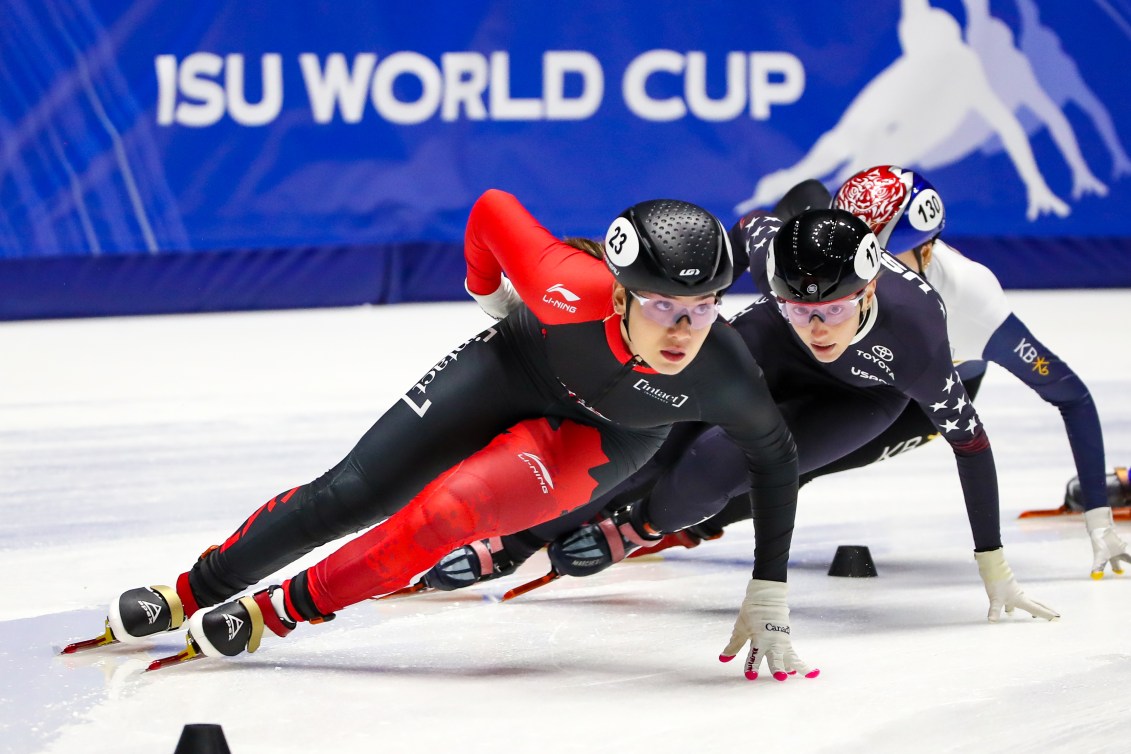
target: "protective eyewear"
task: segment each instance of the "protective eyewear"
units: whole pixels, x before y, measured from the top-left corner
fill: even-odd
[[[866,292],[862,290],[853,296],[819,304],[811,304],[786,300],[779,298],[778,303],[783,316],[795,326],[801,328],[809,327],[814,316],[818,317],[826,326],[835,326],[847,321],[857,313],[860,301],[864,298]]]
[[[688,318],[692,330],[699,330],[712,326],[718,315],[718,298],[713,298],[701,300],[690,304],[674,299],[654,294],[646,296],[635,292],[630,292],[631,296],[640,303],[642,313],[647,319],[666,327],[675,327],[684,316]]]

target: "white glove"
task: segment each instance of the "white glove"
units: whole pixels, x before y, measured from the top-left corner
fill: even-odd
[[[746,596],[737,619],[729,642],[718,659],[723,662],[730,662],[748,641],[752,643],[744,668],[746,679],[751,680],[758,678],[758,669],[764,656],[774,679],[783,681],[796,672],[807,678],[816,678],[820,671],[809,667],[798,656],[792,647],[790,636],[789,611],[786,601],[787,584],[780,582],[752,579],[747,587]]]
[[[985,552],[975,552],[975,556],[990,602],[990,606],[987,617],[990,622],[998,622],[1003,606],[1007,614],[1011,614],[1015,608],[1020,608],[1035,617],[1043,618],[1050,621],[1058,619],[1061,615],[1051,608],[1026,596],[1017,582],[1008,563],[1004,560],[1003,547]]]
[[[1131,563],[1131,557],[1128,553],[1127,544],[1119,537],[1114,528],[1112,509],[1107,506],[1084,511],[1084,518],[1093,549],[1093,560],[1091,574],[1093,579],[1102,579],[1106,566],[1109,562],[1115,575],[1124,573],[1119,562]]]
[[[479,305],[485,313],[497,320],[503,319],[522,304],[522,299],[507,276],[501,276],[500,287],[490,294],[476,294],[468,290],[465,278],[465,289],[468,293]]]

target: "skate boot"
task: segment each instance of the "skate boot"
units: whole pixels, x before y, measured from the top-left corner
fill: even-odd
[[[64,654],[70,654],[119,643],[136,643],[149,636],[178,629],[184,623],[185,613],[182,601],[174,588],[161,585],[141,587],[126,591],[109,607],[103,634],[94,638],[68,644],[60,651]]]
[[[557,539],[549,546],[548,553],[552,568],[559,574],[582,577],[595,574],[622,560],[639,547],[650,547],[660,541],[662,536],[634,515],[635,507],[631,506],[615,511],[612,516],[596,523],[587,525]]]
[[[234,656],[247,652],[254,652],[259,648],[265,627],[281,638],[287,635],[298,625],[286,613],[281,586],[272,586],[251,596],[241,597],[207,610],[200,610],[189,619],[185,650],[176,655],[154,661],[147,670],[155,670],[203,657]],[[333,619],[332,613],[321,620]]]
[[[494,537],[486,540],[480,540],[454,550],[446,555],[432,568],[421,576],[416,582],[396,591],[373,598],[379,600],[387,600],[436,591],[453,591],[485,581],[512,574],[526,559],[513,556],[505,547],[500,537]]]
[[[629,506],[614,512],[611,516],[583,526],[559,537],[549,544],[547,551],[550,562],[550,571],[542,577],[513,588],[503,595],[502,600],[508,601],[548,584],[565,575],[581,577],[595,574],[622,560],[634,550],[660,541],[660,534],[643,521],[636,506]]]
[[[422,577],[427,587],[438,590],[450,591],[466,587],[479,582],[493,579],[508,575],[514,572],[520,564],[514,561],[505,549],[500,538],[496,537],[486,540],[477,541],[449,553]]]
[[[1106,476],[1106,489],[1107,503],[1112,509],[1125,508],[1131,505],[1131,484],[1129,484],[1128,471],[1127,467],[1115,467],[1114,472]],[[1067,509],[1073,512],[1084,512],[1084,506],[1078,477],[1073,477],[1066,486],[1064,504]]]
[[[123,643],[135,643],[147,637],[180,628],[186,617],[181,598],[173,588],[161,585],[155,586],[134,588],[125,592],[110,606],[107,622],[115,637]]]
[[[178,577],[175,588],[162,585],[135,588],[122,593],[116,601],[109,606],[103,635],[94,638],[69,644],[62,649],[62,653],[69,654],[118,643],[136,643],[148,637],[179,629],[187,618],[200,609],[190,583],[189,573],[185,572]],[[213,545],[206,549],[198,559],[198,563],[220,547]]]

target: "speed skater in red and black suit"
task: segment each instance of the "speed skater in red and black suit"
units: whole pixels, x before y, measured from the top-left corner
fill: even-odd
[[[762,611],[764,625],[775,624],[774,645],[792,670],[809,671],[789,645],[786,568],[796,506],[797,460],[794,442],[751,354],[733,328],[717,316],[718,295],[733,281],[733,257],[728,233],[716,217],[694,205],[670,199],[635,204],[615,219],[606,234],[604,261],[554,238],[510,194],[492,190],[474,203],[465,234],[468,291],[490,312],[516,295],[522,300],[506,318],[447,353],[370,428],[347,456],[321,477],[272,498],[168,587],[129,589],[109,608],[107,640],[132,640],[176,627],[188,616],[188,646],[176,662],[204,655],[232,655],[256,648],[264,628],[283,636],[302,621],[319,622],[357,601],[398,590],[448,552],[473,541],[516,532],[586,505],[606,494],[653,456],[674,422],[703,421],[721,427],[740,450],[760,507],[756,563],[736,630],[742,632],[751,611]],[[275,586],[224,602],[312,549],[382,521],[318,563]]]

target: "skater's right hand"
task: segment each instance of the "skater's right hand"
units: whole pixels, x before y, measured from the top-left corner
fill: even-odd
[[[1121,563],[1131,563],[1131,556],[1128,552],[1128,547],[1115,530],[1111,507],[1105,506],[1083,512],[1093,551],[1093,560],[1091,570],[1092,579],[1103,579],[1106,567],[1109,563],[1114,574],[1123,574]]]
[[[976,561],[990,601],[990,605],[987,617],[990,622],[998,622],[1003,608],[1007,614],[1011,614],[1018,607],[1035,617],[1051,621],[1059,619],[1060,615],[1050,607],[1027,597],[1016,580],[1009,565],[1004,558],[1003,547],[984,552],[975,552]]]
[[[465,279],[465,289],[468,293],[479,305],[484,312],[496,320],[502,320],[522,304],[522,299],[509,279],[505,276],[501,276],[499,288],[489,294],[476,294],[469,290]]]
[[[512,561],[503,547],[500,538],[477,541],[453,551],[444,557],[431,569],[423,575],[422,580],[426,586],[437,590],[450,591],[513,573],[520,564]]]
[[[820,671],[803,662],[792,647],[789,620],[789,610],[786,600],[787,584],[780,582],[752,579],[748,585],[746,595],[733,629],[731,639],[718,658],[723,662],[730,662],[748,641],[751,645],[744,666],[744,672],[747,680],[756,680],[762,659],[766,659],[770,672],[777,681],[785,681],[791,675],[799,673],[806,678],[816,678]]]

